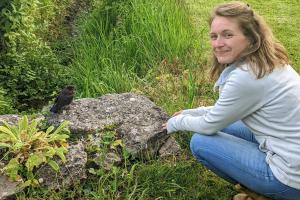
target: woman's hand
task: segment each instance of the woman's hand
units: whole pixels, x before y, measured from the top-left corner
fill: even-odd
[[[176,112],[171,116],[174,117],[181,114],[183,111],[183,110]]]
[[[181,114],[183,111],[183,110],[176,112],[171,116],[174,117]],[[164,123],[162,126],[163,129],[167,129],[167,123]]]
[[[167,129],[167,123],[164,123],[162,126],[163,129]]]

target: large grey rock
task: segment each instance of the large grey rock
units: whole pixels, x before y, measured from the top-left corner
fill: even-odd
[[[48,119],[49,124],[57,126],[65,120],[70,121],[70,128],[73,135],[76,134],[79,138],[87,134],[104,131],[107,126],[115,126],[119,136],[124,142],[126,147],[131,154],[135,156],[139,156],[144,155],[151,156],[155,155],[167,140],[169,136],[162,127],[163,124],[167,122],[168,116],[165,112],[144,96],[131,93],[125,93],[121,94],[111,94],[103,96],[99,98],[85,98],[74,101],[69,107],[60,114],[53,114]],[[177,142],[173,140],[175,144]]]
[[[73,145],[68,146],[68,152],[66,156],[66,163],[63,163],[60,159],[56,161],[60,165],[60,170],[57,174],[49,165],[46,165],[37,170],[36,175],[42,187],[46,187],[50,189],[56,189],[67,188],[77,183],[81,180],[86,178],[86,173],[85,166],[87,162],[87,154],[84,150],[84,145],[80,142]]]
[[[122,140],[126,148],[132,155],[137,157],[144,156],[150,157],[158,155],[162,157],[176,154],[180,151],[180,147],[174,138],[168,135],[162,126],[168,119],[168,115],[151,101],[144,96],[131,93],[126,93],[122,94],[112,94],[103,96],[99,98],[85,98],[74,101],[69,107],[59,114],[54,114],[46,117],[48,123],[58,127],[64,120],[70,121],[71,136],[76,136],[72,139],[75,144],[69,146],[69,152],[66,157],[68,162],[64,163],[58,160],[60,167],[60,172],[57,174],[47,165],[37,170],[37,176],[42,186],[57,190],[63,186],[68,187],[86,177],[86,172],[87,154],[85,151],[86,147],[93,144],[88,141],[88,135],[92,137],[96,144],[101,140],[101,135],[105,130],[113,128],[117,134],[117,138]],[[19,191],[18,184],[11,182],[4,176],[0,176],[0,199],[14,194]],[[111,152],[106,155],[102,166],[108,170],[116,163],[118,164],[121,160],[115,152]],[[17,115],[0,115],[0,126],[5,121],[11,124],[16,124],[21,116]],[[42,119],[46,119],[41,115],[34,118]]]

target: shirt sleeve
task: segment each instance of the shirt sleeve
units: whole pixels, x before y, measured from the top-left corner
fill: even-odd
[[[204,134],[214,134],[226,127],[230,124],[241,119],[254,112],[258,109],[263,105],[263,97],[264,89],[263,82],[256,78],[253,74],[248,71],[237,69],[232,71],[224,86],[218,100],[212,108],[208,112],[203,115],[197,116],[181,114],[171,118],[168,121],[167,126],[168,134],[177,131],[190,131],[199,133]]]
[[[201,116],[207,113],[213,106],[209,106],[207,107],[200,107],[192,109],[187,109],[182,111],[182,114],[185,115],[200,116]]]

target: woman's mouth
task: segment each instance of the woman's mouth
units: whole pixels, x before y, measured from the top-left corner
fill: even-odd
[[[221,56],[229,52],[228,50],[224,51],[214,51],[215,55]]]

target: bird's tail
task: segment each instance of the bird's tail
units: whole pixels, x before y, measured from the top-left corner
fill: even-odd
[[[55,103],[51,108],[50,111],[54,113],[57,113],[58,111],[58,109]]]

